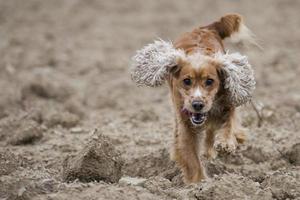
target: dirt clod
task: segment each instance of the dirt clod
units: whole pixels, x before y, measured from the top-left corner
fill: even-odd
[[[299,166],[300,164],[300,143],[296,143],[298,144],[294,144],[291,148],[287,154],[289,160],[291,164]]]
[[[121,171],[123,164],[123,160],[119,151],[117,151],[111,142],[109,138],[101,134],[96,133],[92,137],[91,141],[86,144],[82,151],[81,151],[74,157],[68,157],[64,160],[63,167],[63,179],[66,181],[72,181],[78,179],[83,182],[98,181],[102,180],[103,181],[113,183],[118,182],[122,175]]]
[[[16,156],[12,153],[6,149],[2,149],[1,147],[0,152],[0,176],[5,175],[7,175],[14,171],[19,167],[19,163]]]
[[[0,178],[0,186],[1,184],[0,191],[0,199],[15,200],[28,200],[32,199],[33,194],[32,189],[29,182],[26,180],[27,181],[15,180],[16,179],[12,180],[13,179],[2,181]]]
[[[160,149],[149,154],[132,160],[125,164],[124,169],[124,173],[131,176],[138,177],[143,177],[148,178],[154,176],[160,175],[170,180],[171,180],[177,176],[180,176],[180,170],[176,167],[175,162],[170,160],[170,156],[168,150],[166,149]]]
[[[245,157],[250,159],[256,163],[264,162],[269,158],[268,154],[263,151],[262,148],[257,147],[253,146],[248,146],[248,148],[242,152]]]
[[[286,199],[296,199],[300,198],[300,190],[299,192],[300,184],[300,173],[299,168],[293,168],[295,169],[284,170],[280,170],[273,173],[267,176],[265,180],[262,182],[261,186],[264,188],[269,188],[271,191],[274,198],[277,199],[281,200]]]
[[[189,196],[192,198],[193,197],[198,200],[211,200],[220,199],[224,200],[241,199],[248,199],[267,200],[272,199],[272,195],[270,191],[267,191],[260,189],[259,184],[260,183],[254,182],[250,179],[243,177],[231,174],[227,174],[220,177],[215,178],[205,181],[198,185],[189,192]]]
[[[119,184],[122,185],[129,185],[140,186],[144,184],[147,179],[143,178],[139,178],[131,177],[125,176],[127,177],[123,177],[119,180]]]
[[[50,112],[49,114],[44,117],[45,122],[46,126],[50,127],[54,127],[55,126],[60,125],[64,127],[69,128],[76,126],[79,123],[80,119],[78,116],[69,112]]]
[[[39,140],[43,137],[43,130],[41,126],[36,122],[26,117],[23,117],[19,118],[11,118],[3,119],[0,124],[0,135],[4,136],[3,137],[3,138],[7,138],[7,144],[18,145],[31,144]]]
[[[158,190],[158,192],[162,190],[166,190],[172,187],[172,183],[169,180],[162,177],[160,177],[156,176],[158,177],[153,177],[147,180],[143,185],[144,187],[153,192],[157,192]]]
[[[64,79],[65,77],[58,76],[54,76],[53,74],[53,70],[49,69],[45,68],[47,69],[40,69],[36,70],[33,72],[33,76],[29,81],[29,82],[22,90],[22,98],[25,99],[32,97],[30,96],[35,96],[46,99],[52,99],[61,101],[65,100],[69,97],[71,96],[72,92],[73,91],[71,86]]]

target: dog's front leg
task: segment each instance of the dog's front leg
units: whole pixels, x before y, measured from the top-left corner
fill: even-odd
[[[199,158],[199,135],[191,131],[189,131],[185,129],[180,129],[179,127],[175,136],[175,146],[173,154],[173,158],[179,165],[183,173],[184,177],[185,183],[194,183],[198,182],[206,177],[204,169]]]
[[[205,145],[205,154],[206,158],[210,160],[211,159],[212,159],[216,158],[217,154],[217,153],[214,147],[215,136],[215,132],[213,128],[207,128],[206,132]]]
[[[220,129],[216,130],[215,137],[214,146],[215,150],[219,153],[231,153],[235,151],[237,146],[239,137],[237,137],[237,130],[238,132],[237,125],[237,121],[235,112],[236,112],[234,108],[233,108],[223,117],[225,117],[224,121],[223,121]]]

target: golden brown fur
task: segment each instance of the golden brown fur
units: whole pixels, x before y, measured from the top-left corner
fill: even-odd
[[[238,143],[242,143],[245,137],[236,116],[236,109],[223,98],[225,94],[222,85],[222,76],[219,71],[220,66],[212,61],[208,61],[204,63],[197,63],[197,55],[195,59],[188,62],[179,60],[178,66],[174,69],[169,77],[168,81],[176,115],[175,120],[176,124],[175,129],[175,139],[172,157],[181,167],[184,177],[186,183],[197,182],[206,177],[200,158],[200,150],[202,138],[204,140],[205,156],[210,159],[215,157],[218,153],[229,153],[234,151]],[[175,45],[176,49],[183,49],[187,55],[192,55],[199,53],[202,55],[211,56],[217,52],[225,52],[222,40],[239,31],[242,20],[241,16],[236,14],[231,14],[223,17],[218,21],[204,27],[200,27],[195,29],[191,32],[184,34],[176,40]],[[191,103],[196,101],[202,102],[204,106],[200,112],[207,114],[207,118],[203,124],[196,126],[191,121],[189,116],[196,112]],[[182,110],[186,110],[189,114],[184,113]]]

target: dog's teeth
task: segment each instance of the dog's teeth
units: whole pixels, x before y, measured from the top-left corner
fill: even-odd
[[[192,123],[195,125],[200,125],[205,121],[206,117],[206,115],[201,113],[192,113],[191,118],[190,118]]]

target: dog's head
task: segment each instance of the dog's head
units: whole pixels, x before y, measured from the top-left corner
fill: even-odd
[[[255,83],[253,71],[246,57],[239,54],[240,53],[228,54],[218,53],[213,56],[205,56],[200,53],[194,53],[190,55],[186,55],[183,50],[175,49],[172,43],[160,40],[148,45],[141,50],[133,57],[132,74],[132,78],[138,85],[145,85],[153,87],[159,86],[163,84],[168,77],[174,92],[179,96],[179,103],[183,112],[189,117],[194,125],[202,125],[206,118],[207,114],[211,109],[218,93],[222,89],[227,102],[233,106],[239,106],[250,100],[253,91],[255,87]]]

